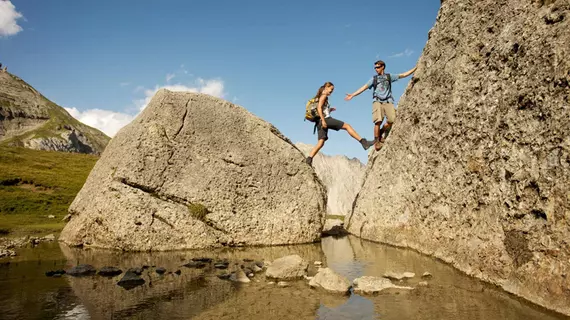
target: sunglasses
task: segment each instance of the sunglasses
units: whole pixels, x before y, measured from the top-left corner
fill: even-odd
[[[376,66],[373,68],[378,69],[379,69],[385,66]]]

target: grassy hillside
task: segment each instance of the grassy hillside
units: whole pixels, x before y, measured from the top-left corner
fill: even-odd
[[[12,235],[17,236],[29,234],[55,232],[61,230],[65,223],[60,221],[67,213],[67,209],[84,183],[89,173],[99,158],[95,156],[83,154],[48,151],[40,151],[22,148],[0,146],[0,235]],[[47,215],[55,215],[55,219],[49,219]]]

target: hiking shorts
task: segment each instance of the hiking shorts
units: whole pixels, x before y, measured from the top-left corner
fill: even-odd
[[[329,117],[324,119],[327,125],[327,129],[323,128],[320,120],[319,119],[317,123],[318,135],[318,140],[324,139],[325,141],[328,140],[328,129],[333,129],[331,130],[339,131],[344,126],[344,122],[333,118]]]
[[[389,102],[384,102],[374,101],[372,108],[372,118],[374,123],[381,123],[386,115],[388,123],[393,123],[395,120],[395,108],[393,103]]]

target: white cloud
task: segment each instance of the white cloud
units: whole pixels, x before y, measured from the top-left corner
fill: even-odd
[[[122,87],[128,86],[132,83],[128,82],[121,82],[120,85]]]
[[[0,0],[0,37],[14,35],[18,33],[23,30],[22,27],[17,24],[17,20],[23,18],[22,14],[16,11],[15,6],[9,1],[4,1]]]
[[[176,75],[172,73],[170,73],[166,75],[166,82],[169,83],[170,83],[170,81],[174,78],[175,78]]]
[[[405,49],[403,52],[397,53],[390,56],[387,58],[397,58],[405,56],[409,57],[410,56],[414,53],[414,51],[410,49]]]
[[[185,92],[197,92],[207,94],[218,97],[223,98],[225,93],[224,92],[224,84],[222,80],[215,79],[207,80],[198,78],[193,86],[189,86],[182,84],[164,85],[162,86],[156,85],[154,89],[147,89],[144,91],[145,97],[134,102],[139,108],[139,110],[143,110],[148,104],[154,95],[161,89],[166,89],[172,91]]]
[[[109,136],[112,137],[124,126],[131,122],[135,116],[123,113],[99,109],[92,109],[81,112],[75,108],[65,108],[73,117],[85,124],[98,129],[102,131]]]
[[[100,130],[112,137],[124,126],[131,122],[148,104],[154,95],[162,88],[172,91],[198,92],[222,98],[224,97],[224,84],[222,80],[214,79],[207,80],[198,78],[193,85],[177,84],[157,85],[152,89],[146,89],[140,85],[135,88],[135,92],[144,92],[145,97],[135,101],[137,108],[132,114],[99,109],[91,109],[84,111],[80,111],[75,108],[65,108],[72,116],[83,123]]]

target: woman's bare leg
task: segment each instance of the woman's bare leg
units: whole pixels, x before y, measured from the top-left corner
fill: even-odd
[[[358,141],[362,140],[361,139],[360,135],[352,128],[352,126],[346,123],[345,122],[342,128],[342,129],[347,131],[349,135]]]
[[[325,141],[324,139],[320,139],[319,141],[318,139],[317,145],[313,148],[309,154],[309,157],[312,158],[317,154],[324,145]]]

